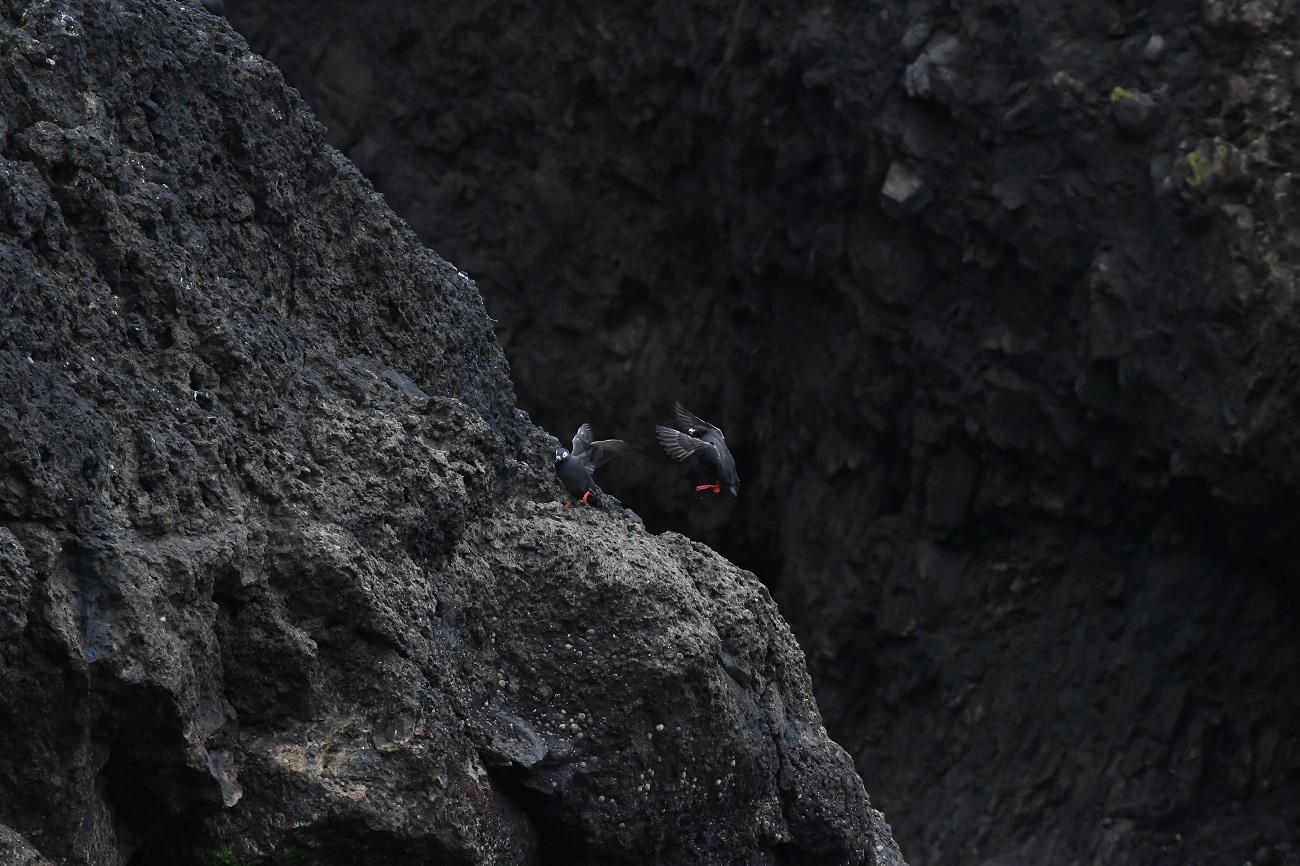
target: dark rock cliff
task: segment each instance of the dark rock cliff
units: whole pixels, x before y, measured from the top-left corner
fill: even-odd
[[[727,429],[745,485],[738,503],[691,503],[671,473],[623,466],[608,483],[655,527],[680,527],[758,571],[802,638],[830,732],[849,747],[914,863],[1300,863],[1300,630],[1297,621],[1297,262],[1294,214],[1297,23],[1292,5],[1268,0],[909,3],[577,2],[563,6],[481,0],[436,4],[234,0],[230,17],[303,91],[339,143],[430,244],[471,273],[482,287],[526,408],[548,426],[586,417],[629,434],[665,420],[674,397]]]
[[[845,752],[826,738],[800,650],[763,585],[710,550],[676,535],[651,536],[614,506],[565,509],[549,463],[554,442],[518,411],[503,358],[473,282],[425,248],[342,155],[274,68],[199,4],[143,0],[0,3],[0,743],[0,861],[7,864],[362,863],[756,863],[898,864],[903,861]]]

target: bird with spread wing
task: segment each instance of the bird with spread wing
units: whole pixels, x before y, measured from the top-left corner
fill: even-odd
[[[716,426],[704,421],[687,410],[679,403],[674,403],[674,409],[680,429],[656,425],[656,436],[667,454],[673,459],[695,467],[707,478],[713,478],[712,482],[696,486],[696,492],[721,493],[724,486],[733,496],[738,496],[739,481],[734,459],[726,443],[723,431]]]

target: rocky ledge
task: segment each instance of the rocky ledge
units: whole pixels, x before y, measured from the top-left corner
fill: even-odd
[[[653,537],[614,507],[565,509],[548,461],[554,442],[518,411],[504,362],[473,282],[425,248],[324,136],[295,92],[224,23],[198,5],[148,0],[5,3],[0,13],[0,741],[0,862],[17,864],[306,863],[902,863],[847,754],[825,735],[802,654],[763,585],[704,547],[671,534]]]
[[[609,486],[637,507],[650,529],[679,528],[762,577],[805,648],[828,731],[850,751],[915,866],[1069,863],[1300,866],[1300,429],[1297,192],[1300,146],[1297,5],[1279,0],[803,2],[799,0],[572,0],[558,16],[545,0],[229,0],[230,20],[302,91],[340,145],[422,237],[478,280],[514,373],[520,404],[552,430],[582,412],[644,430],[667,419],[673,398],[725,427],[745,484],[741,498],[703,511],[641,460],[620,465]]]

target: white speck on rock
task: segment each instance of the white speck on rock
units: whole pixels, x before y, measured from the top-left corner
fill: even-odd
[[[917,201],[924,191],[924,182],[914,169],[899,161],[893,161],[888,170],[881,191],[883,197],[900,205],[908,205]]]

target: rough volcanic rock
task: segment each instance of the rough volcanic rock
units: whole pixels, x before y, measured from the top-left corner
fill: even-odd
[[[85,0],[77,3],[5,2],[0,9],[0,742],[0,861],[7,864],[342,863],[902,863],[848,756],[822,728],[801,652],[762,583],[705,548],[675,536],[651,537],[613,501],[567,510],[549,465],[553,441],[516,409],[506,366],[473,283],[426,248],[339,153],[277,71],[201,5],[157,0]]]
[[[750,3],[739,0],[572,3],[560,15],[541,3],[241,0],[228,5],[233,21],[306,92],[332,134],[428,242],[469,270],[482,286],[526,408],[548,426],[583,414],[623,435],[665,420],[673,398],[726,428],[746,485],[739,503],[693,503],[666,464],[613,487],[655,527],[673,526],[712,543],[765,578],[803,640],[830,730],[851,749],[914,863],[1300,861],[1300,701],[1296,510],[1300,485],[1296,387],[1300,243],[1294,231],[1296,16],[1279,2],[1066,2]]]

